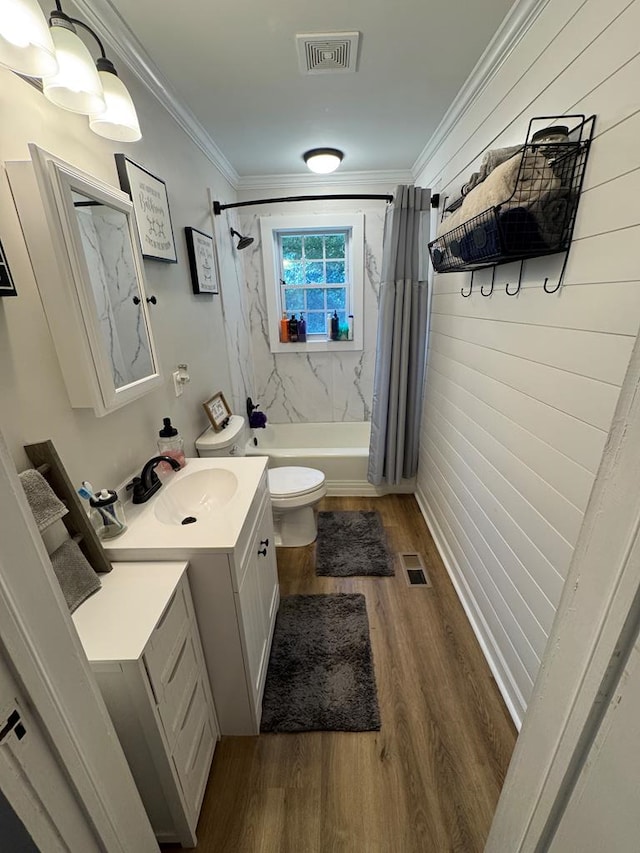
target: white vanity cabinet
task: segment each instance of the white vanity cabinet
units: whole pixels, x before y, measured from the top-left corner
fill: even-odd
[[[215,747],[219,734],[186,572],[187,562],[168,563],[114,563],[112,572],[101,576],[102,588],[78,608],[72,618],[91,665],[157,838],[162,842],[178,842],[187,847],[196,846],[196,827]]]
[[[268,486],[266,457],[239,457],[235,458],[189,458],[184,469],[168,477],[159,493],[143,504],[125,506],[128,528],[119,536],[103,542],[107,555],[111,560],[189,560],[188,576],[220,731],[224,735],[254,735],[259,733],[263,692],[279,598],[279,591],[270,496]],[[231,478],[236,487],[227,501],[216,501],[216,483],[229,483]],[[180,521],[187,516],[195,517],[195,522],[183,526]],[[217,471],[224,472],[222,478],[216,479]]]
[[[197,553],[190,557],[189,576],[209,674],[221,731],[225,735],[250,735],[259,733],[263,692],[279,598],[279,590],[270,498],[265,471],[257,490],[236,545],[232,551],[225,554]]]

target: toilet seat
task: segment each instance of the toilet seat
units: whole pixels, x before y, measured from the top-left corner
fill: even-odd
[[[273,499],[280,500],[299,498],[311,495],[324,487],[325,477],[323,472],[315,469],[297,466],[286,466],[268,470],[269,490]]]

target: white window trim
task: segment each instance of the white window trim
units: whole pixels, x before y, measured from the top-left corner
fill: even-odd
[[[363,350],[364,304],[364,215],[360,213],[337,213],[333,214],[304,214],[260,217],[261,237],[270,347],[272,353],[358,351]],[[354,316],[354,339],[350,341],[309,341],[305,343],[280,343],[279,336],[281,314],[278,297],[279,281],[278,276],[279,260],[276,248],[278,231],[288,229],[310,229],[347,228],[351,230],[351,312]]]

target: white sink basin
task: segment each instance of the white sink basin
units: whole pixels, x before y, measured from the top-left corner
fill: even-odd
[[[193,472],[173,481],[168,478],[153,505],[154,513],[158,521],[168,525],[189,525],[196,524],[225,506],[234,496],[238,488],[238,479],[235,473],[225,468],[216,468]]]

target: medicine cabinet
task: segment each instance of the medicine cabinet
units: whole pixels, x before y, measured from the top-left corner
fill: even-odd
[[[32,144],[30,150],[32,161],[7,163],[7,171],[42,301],[72,407],[93,409],[97,416],[102,416],[146,394],[162,382],[148,312],[141,255],[136,234],[133,207],[128,196],[103,181],[83,172]]]

